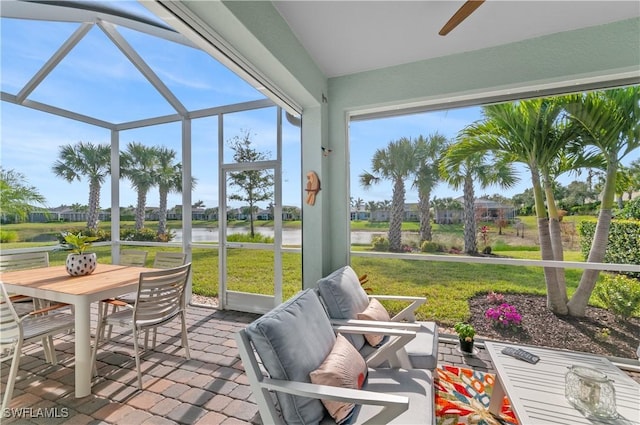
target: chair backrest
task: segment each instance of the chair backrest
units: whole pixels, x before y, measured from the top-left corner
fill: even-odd
[[[160,251],[156,253],[154,261],[153,268],[165,269],[168,268],[174,268],[185,264],[186,258],[186,254],[181,252],[170,252]]]
[[[315,291],[308,289],[300,292],[284,303],[254,321],[243,332],[251,342],[269,376],[273,379],[311,383],[310,373],[318,368],[331,351],[336,341],[336,336],[323,307]],[[275,392],[285,422],[291,424],[317,423],[321,421],[326,412],[320,400]],[[256,374],[250,375],[251,371],[247,366],[248,379],[254,384],[253,390],[256,395],[257,384],[263,377]],[[251,361],[249,351],[240,351],[243,363]],[[258,400],[261,407],[268,406],[268,401]],[[263,418],[266,424],[274,418]],[[261,409],[261,413],[268,414],[266,410]],[[263,393],[255,397],[264,397]]]
[[[49,257],[48,252],[38,252],[15,254],[0,254],[0,271],[4,271],[28,269],[45,267],[49,267]]]
[[[119,264],[129,266],[138,266],[145,267],[148,251],[127,249],[120,252],[120,259]]]
[[[136,301],[134,305],[133,315],[133,319],[136,324],[149,325],[160,323],[172,318],[185,309],[185,289],[188,279],[191,267],[191,262],[181,266],[169,269],[156,271],[144,272],[140,274]]]
[[[3,283],[0,281],[0,361],[3,361],[12,357],[13,351],[18,343],[18,342],[23,340],[23,332],[19,322],[19,319]]]

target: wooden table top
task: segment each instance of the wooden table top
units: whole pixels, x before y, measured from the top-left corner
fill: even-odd
[[[107,264],[98,264],[93,274],[82,276],[70,276],[66,271],[66,266],[56,266],[16,271],[0,272],[0,280],[7,284],[48,291],[57,292],[74,295],[86,295],[124,286],[129,286],[138,282],[140,273],[154,270],[150,268]]]

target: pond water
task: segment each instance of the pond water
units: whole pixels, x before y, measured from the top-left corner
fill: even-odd
[[[192,228],[192,241],[196,243],[199,242],[218,242],[218,228]],[[282,237],[283,245],[301,246],[302,232],[300,229],[282,229]],[[351,244],[370,244],[372,237],[380,235],[386,235],[386,233],[361,231],[351,232]],[[273,237],[274,233],[273,229],[269,227],[256,227],[255,231],[266,236]],[[235,228],[231,227],[227,229],[227,234],[242,233],[248,233],[248,228]],[[171,229],[175,236],[172,242],[182,242],[182,229]]]

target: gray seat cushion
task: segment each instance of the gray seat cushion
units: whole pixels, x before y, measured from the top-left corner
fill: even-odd
[[[398,369],[370,369],[368,377],[363,389],[374,392],[405,396],[409,398],[409,409],[394,419],[391,424],[415,425],[435,424],[433,378],[430,371],[417,369],[408,370]],[[364,405],[355,410],[349,423],[358,424],[365,422],[381,410],[379,406]],[[328,414],[321,424],[330,424],[335,423]]]
[[[317,282],[317,288],[330,317],[334,319],[356,319],[358,313],[363,312],[367,308],[369,301],[367,294],[361,286],[358,278],[353,269],[349,266],[344,266]],[[345,335],[352,343],[359,351],[365,344],[364,336],[359,334]]]
[[[312,290],[305,290],[256,320],[247,327],[246,331],[267,372],[271,378],[311,383],[309,373],[318,368],[334,346],[336,337],[325,311],[316,293]],[[320,400],[293,396],[277,392],[277,398],[285,421],[289,424],[305,424],[318,423],[324,416],[326,412]]]
[[[438,353],[438,328],[436,322],[415,322],[421,325],[420,329],[415,338],[408,343],[405,348],[413,367],[419,369],[428,369],[433,370],[437,367]]]

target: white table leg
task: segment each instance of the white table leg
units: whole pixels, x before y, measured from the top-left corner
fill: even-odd
[[[502,385],[501,380],[496,373],[496,376],[488,410],[491,413],[495,415],[500,415],[502,403],[505,395],[504,389]]]
[[[75,395],[77,399],[91,394],[91,380],[92,368],[91,361],[90,306],[90,302],[83,302],[75,305]]]

